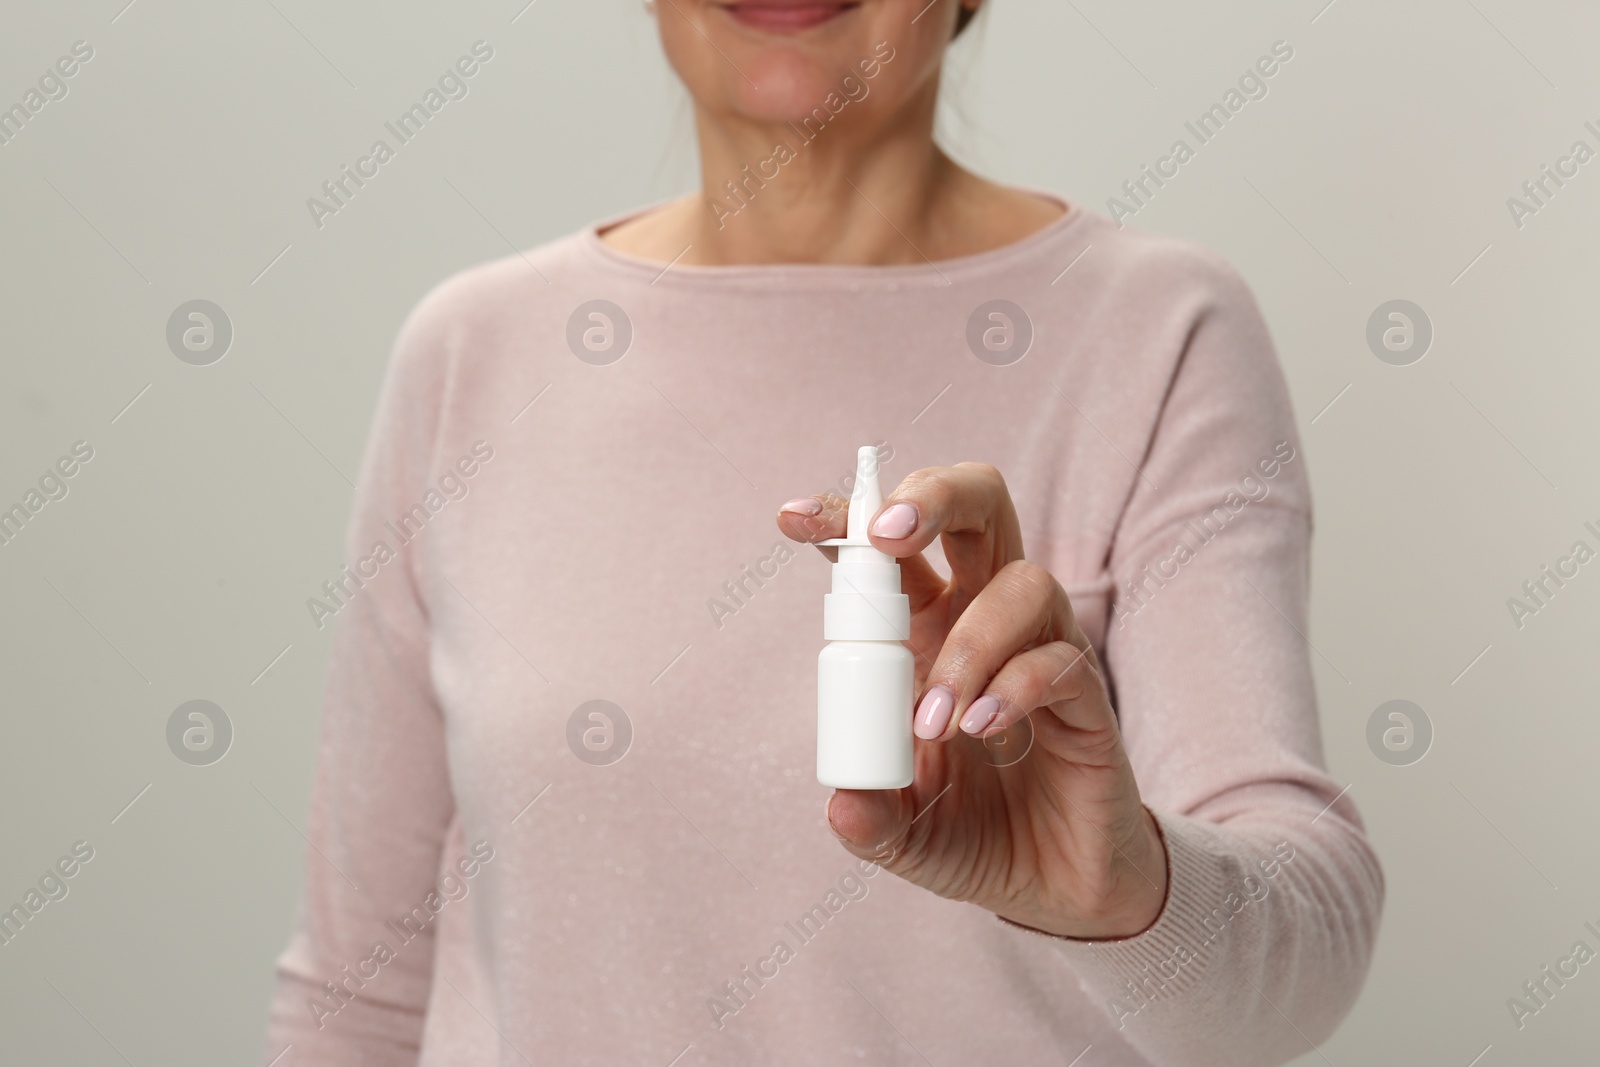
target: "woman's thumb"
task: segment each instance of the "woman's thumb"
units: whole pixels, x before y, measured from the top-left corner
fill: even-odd
[[[828,802],[826,816],[831,829],[849,851],[861,858],[889,867],[902,850],[910,819],[906,790],[859,790],[841,789],[834,792]]]

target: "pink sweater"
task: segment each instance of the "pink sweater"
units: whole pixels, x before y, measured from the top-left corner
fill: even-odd
[[[1353,1003],[1372,954],[1384,882],[1354,806],[1324,770],[1306,638],[1310,509],[1306,463],[1268,331],[1244,282],[1212,252],[1129,228],[1077,207],[1043,232],[988,254],[911,266],[663,267],[613,251],[590,230],[450,278],[424,299],[402,330],[376,417],[338,590],[307,606],[315,625],[336,625],[300,918],[282,959],[266,1060],[294,1045],[282,1066],[427,1064],[1068,1064],[1088,1066],[1284,1063],[1327,1036]],[[1034,934],[855,862],[830,835],[815,774],[815,668],[828,566],[820,554],[779,537],[774,512],[793,495],[845,487],[858,444],[890,449],[885,488],[919,467],[982,459],[1004,472],[1021,517],[1027,553],[1058,576],[1106,666],[1138,782],[1166,837],[1171,887],[1163,914],[1147,932],[1122,942],[1075,942]],[[996,298],[1015,302],[1031,324],[1031,346],[997,356],[968,342],[973,311]],[[611,300],[628,318],[591,319],[574,311],[591,300]]]

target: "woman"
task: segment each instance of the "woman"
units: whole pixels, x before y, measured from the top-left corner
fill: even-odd
[[[942,56],[980,0],[664,0],[656,12],[664,49],[695,101],[703,191],[455,277],[427,296],[402,331],[364,468],[338,616],[301,920],[281,963],[269,1058],[292,1044],[292,1064],[914,1063],[1270,1064],[1309,1052],[1349,1010],[1371,957],[1383,879],[1353,804],[1323,769],[1305,631],[1310,510],[1305,465],[1269,336],[1244,282],[1212,253],[1125,228],[1072,203],[979,179],[940,153],[931,136]],[[856,446],[880,442],[893,492],[871,527],[874,545],[901,559],[918,662],[916,782],[904,791],[823,793],[813,780],[815,662],[825,561],[790,545],[839,536]],[[767,524],[783,487],[831,489],[788,501]]]

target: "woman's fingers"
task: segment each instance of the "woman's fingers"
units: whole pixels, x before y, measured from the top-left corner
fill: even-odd
[[[897,558],[919,554],[939,537],[958,595],[958,609],[1008,563],[1024,558],[1022,540],[1015,509],[1002,476],[993,466],[979,463],[962,463],[955,466],[925,468],[909,474],[889,496],[868,530],[874,545]]]
[[[1115,716],[1104,696],[1103,684],[1091,655],[1066,640],[1060,640],[1014,655],[985,686],[982,694],[971,704],[959,727],[965,732],[979,736],[1009,727],[1036,709],[1048,707],[1066,729],[1065,735],[1076,756],[1093,758],[1093,751],[1108,748],[1117,736]]]
[[[904,591],[909,595],[914,614],[952,589],[951,615],[958,615],[1004,566],[1023,558],[1023,544],[1015,509],[1002,475],[991,465],[967,462],[951,467],[923,468],[904,478],[874,518],[868,532],[875,547],[901,560]],[[849,501],[833,493],[793,499],[779,508],[778,525],[794,541],[809,543],[845,536]],[[952,574],[947,583],[920,553],[938,538]],[[837,557],[833,548],[821,548],[830,561]]]
[[[1065,593],[1047,569],[1020,559],[1004,566],[971,602],[952,627],[927,678],[928,685],[913,719],[915,735],[926,740],[943,740],[954,736],[969,707],[1004,664],[1021,651],[1068,635],[1075,629]]]
[[[818,494],[788,501],[779,508],[777,519],[781,531],[792,540],[808,543],[845,536],[849,500],[834,494]]]
[[[777,521],[780,530],[793,541],[811,543],[846,536],[849,500],[834,494],[818,494],[788,501],[778,510]],[[900,560],[902,575],[902,591],[909,595],[911,611],[915,614],[945,591],[947,583],[924,557],[918,554]],[[831,561],[837,561],[837,548],[819,546],[819,550]]]

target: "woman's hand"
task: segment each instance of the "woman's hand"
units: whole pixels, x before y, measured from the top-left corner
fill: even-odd
[[[874,518],[869,533],[874,546],[899,559],[912,613],[911,647],[917,658],[915,781],[904,790],[837,790],[829,800],[828,820],[849,851],[941,896],[976,903],[1015,923],[1083,940],[1130,937],[1148,928],[1162,911],[1168,868],[1160,832],[1140,797],[1095,654],[1075,620],[1067,595],[1048,570],[1025,560],[1016,512],[1000,472],[985,464],[963,463],[954,467],[921,469],[903,480]],[[789,502],[778,514],[779,528],[795,541],[812,542],[844,535],[848,501],[825,494]],[[939,537],[953,577],[946,583],[920,553]]]

